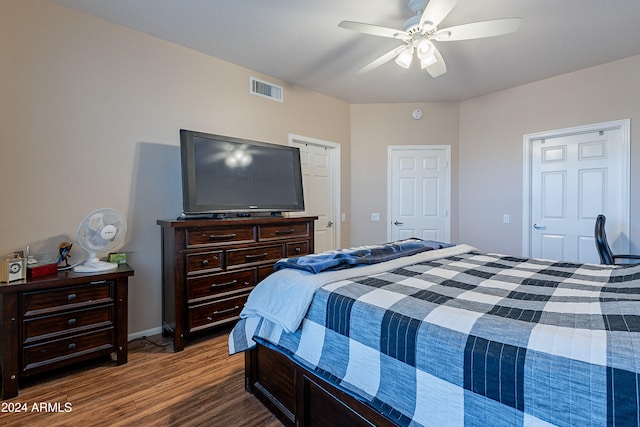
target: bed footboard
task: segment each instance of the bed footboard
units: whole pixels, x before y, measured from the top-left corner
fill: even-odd
[[[287,426],[309,427],[342,425],[357,426],[394,426],[395,424],[368,406],[341,391],[292,361],[284,355],[258,344],[255,348],[245,353],[245,389],[254,395]]]

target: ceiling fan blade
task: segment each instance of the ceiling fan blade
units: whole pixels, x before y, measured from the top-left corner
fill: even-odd
[[[446,65],[438,49],[435,49],[434,54],[436,57],[437,61],[433,64],[427,67],[426,70],[433,78],[437,77],[446,73],[447,70]]]
[[[342,21],[337,25],[342,28],[359,32],[367,34],[390,38],[393,38],[401,40],[405,40],[410,38],[409,34],[402,30],[389,28],[375,25],[351,21]]]
[[[372,70],[395,58],[402,50],[406,48],[406,46],[400,46],[388,52],[366,65],[357,72],[359,74],[367,72]]]
[[[464,24],[443,29],[437,31],[432,38],[439,41],[454,41],[490,37],[512,33],[518,30],[522,19],[520,18],[507,18],[505,19],[500,19]]]
[[[442,21],[451,11],[456,5],[458,0],[430,0],[424,10],[419,22],[422,29],[422,33],[425,33],[438,26]]]

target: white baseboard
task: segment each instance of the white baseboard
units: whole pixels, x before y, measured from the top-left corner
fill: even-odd
[[[155,328],[154,328],[129,334],[128,335],[128,341],[131,341],[139,338],[146,337],[159,334],[162,332],[162,327],[157,327]]]

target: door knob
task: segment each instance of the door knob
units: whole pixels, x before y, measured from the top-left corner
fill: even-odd
[[[536,224],[533,225],[534,228],[538,230],[546,229],[546,226],[542,225],[540,225],[536,223]]]
[[[332,227],[333,223],[332,221],[328,221],[327,226],[328,227]]]
[[[393,224],[397,226],[399,226],[403,225],[403,223],[396,220]]]

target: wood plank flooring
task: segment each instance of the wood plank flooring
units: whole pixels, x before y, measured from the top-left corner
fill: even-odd
[[[1,408],[6,411],[26,404],[26,412],[0,412],[0,426],[27,426],[31,427],[82,426],[257,426],[278,427],[283,426],[257,399],[244,390],[244,354],[228,356],[227,345],[228,330],[190,341],[182,352],[173,353],[171,340],[159,335],[129,343],[128,363],[120,366],[108,359],[99,360],[62,372],[41,376],[21,385],[18,397],[2,401]],[[55,412],[57,404],[61,412]]]

